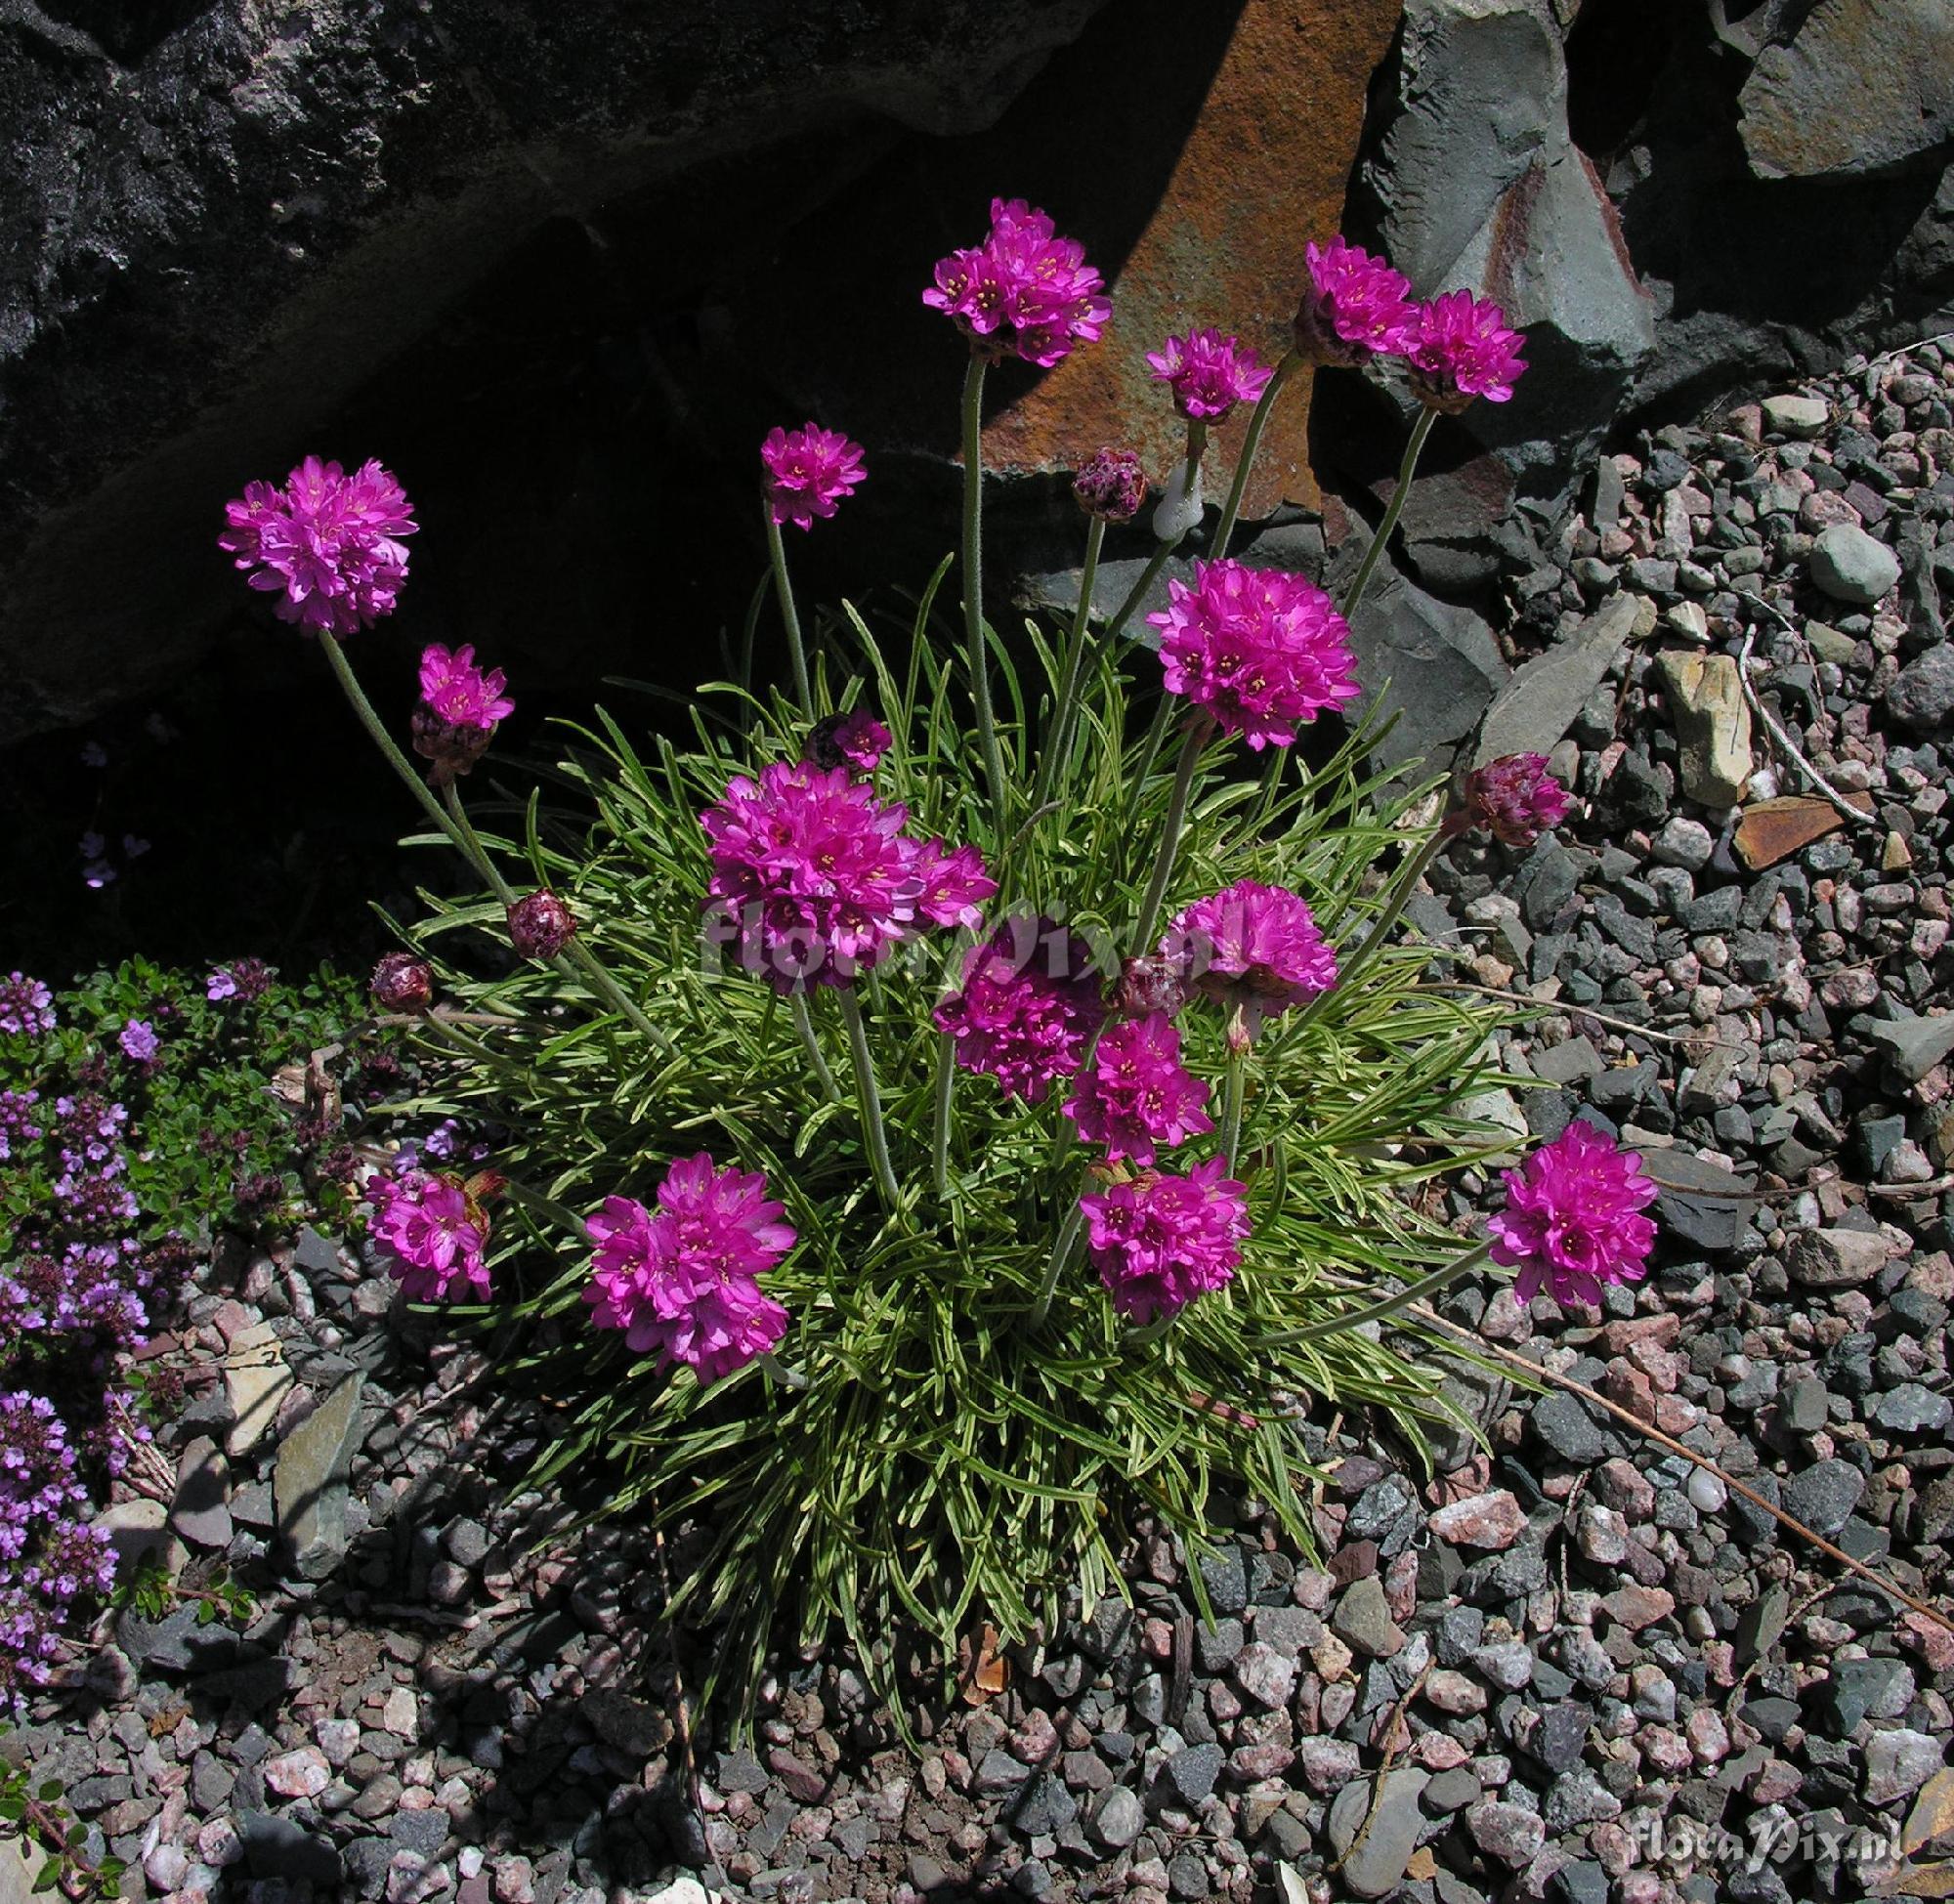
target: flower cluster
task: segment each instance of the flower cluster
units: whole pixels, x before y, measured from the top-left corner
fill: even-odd
[[[1035,1104],[1042,1101],[1054,1080],[1076,1075],[1106,1015],[1089,946],[1051,918],[1010,919],[965,956],[960,991],[938,1005],[934,1023],[953,1039],[956,1064],[966,1070],[996,1077],[1006,1096]]]
[[[766,504],[771,519],[777,526],[790,524],[809,531],[816,518],[833,518],[838,504],[866,480],[863,448],[838,432],[828,430],[811,421],[792,433],[776,426],[763,441],[760,454],[766,471]]]
[[[784,1206],[767,1198],[765,1176],[718,1166],[704,1152],[674,1163],[658,1191],[656,1211],[632,1199],[612,1195],[586,1224],[595,1247],[591,1283],[584,1293],[597,1327],[623,1331],[628,1348],[691,1367],[702,1387],[723,1378],[773,1348],[786,1330],[787,1311],[760,1290],[758,1278],[775,1267],[795,1242],[795,1231],[781,1220]]]
[[[1444,294],[1419,309],[1417,330],[1406,348],[1412,391],[1428,406],[1448,414],[1464,410],[1476,396],[1501,403],[1512,398],[1514,382],[1527,366],[1518,354],[1520,335],[1507,325],[1501,307],[1462,289]]]
[[[804,758],[826,772],[844,768],[855,781],[871,781],[892,741],[888,729],[864,709],[858,708],[847,712],[828,715],[815,724],[808,737]]]
[[[1327,594],[1300,575],[1222,560],[1196,563],[1194,584],[1169,581],[1169,608],[1147,617],[1161,632],[1160,652],[1166,687],[1212,714],[1225,733],[1241,736],[1252,749],[1290,744],[1298,726],[1356,698],[1360,693],[1347,626]]]
[[[491,1288],[484,1256],[490,1229],[478,1194],[456,1178],[412,1167],[394,1175],[375,1175],[366,1194],[374,1208],[368,1235],[390,1258],[387,1270],[412,1301],[443,1302],[458,1298],[488,1299]]]
[[[255,956],[235,960],[231,966],[215,968],[209,975],[206,984],[206,996],[212,1003],[235,998],[246,1003],[254,1002],[265,995],[272,984],[273,970]]]
[[[1296,313],[1295,331],[1297,350],[1308,361],[1353,367],[1376,354],[1402,354],[1417,329],[1417,316],[1408,281],[1384,262],[1347,243],[1339,234],[1321,247],[1312,241],[1304,249],[1309,284]]]
[[[40,1096],[35,1090],[0,1089],[0,1162],[9,1161],[16,1147],[33,1143],[42,1135],[41,1127],[32,1122],[31,1114]]]
[[[776,761],[754,779],[736,777],[721,801],[701,816],[709,844],[708,918],[740,945],[742,962],[787,994],[808,985],[844,986],[881,961],[896,944],[922,926],[975,926],[996,886],[973,846],[952,849],[939,839],[919,839],[903,832],[909,814],[901,803],[885,804],[842,769]]]
[[[124,1055],[136,1064],[150,1064],[156,1059],[160,1048],[160,1041],[152,1026],[146,1022],[132,1018],[127,1021],[118,1037],[118,1044]]]
[[[1180,913],[1160,945],[1161,956],[1178,965],[1192,985],[1240,1018],[1244,1036],[1251,1037],[1263,1020],[1329,991],[1337,983],[1338,967],[1334,951],[1324,938],[1305,900],[1291,890],[1245,879],[1197,903]]]
[[[417,1013],[427,1009],[433,997],[433,973],[429,965],[412,953],[397,951],[383,954],[376,964],[369,985],[369,994],[378,1009],[394,1013]]]
[[[512,946],[521,957],[545,960],[559,955],[575,936],[578,924],[574,913],[568,904],[551,889],[544,886],[509,904],[506,920]]]
[[[1245,1184],[1226,1176],[1226,1160],[1217,1157],[1196,1165],[1183,1176],[1144,1170],[1135,1178],[1082,1197],[1089,1254],[1118,1312],[1140,1324],[1176,1313],[1198,1294],[1221,1289],[1232,1279],[1249,1227]]]
[[[973,351],[990,358],[1017,357],[1044,368],[1057,364],[1080,343],[1096,340],[1111,312],[1099,273],[1085,262],[1082,244],[1056,235],[1052,219],[1019,199],[992,201],[990,232],[980,245],[956,251],[936,265],[933,286],[922,294],[925,304],[951,317],[971,340]]]
[[[1203,1109],[1210,1089],[1180,1063],[1180,1036],[1167,1014],[1156,1011],[1142,1018],[1117,1021],[1103,1032],[1080,1084],[1064,1108],[1082,1137],[1104,1147],[1110,1161],[1153,1165],[1158,1146],[1174,1147],[1215,1126]]]
[[[56,1023],[51,993],[44,983],[25,976],[18,970],[0,979],[0,1032],[17,1037],[37,1037],[53,1031]]]
[[[1239,403],[1259,400],[1274,374],[1272,367],[1263,366],[1233,337],[1213,328],[1197,329],[1184,338],[1169,336],[1161,351],[1146,356],[1156,379],[1170,386],[1179,412],[1193,421],[1210,422],[1221,420]]]
[[[274,613],[307,632],[348,636],[392,612],[408,565],[403,538],[415,530],[410,505],[398,481],[376,461],[368,461],[349,478],[338,463],[308,456],[279,487],[254,480],[226,509],[228,529],[218,539],[256,588],[278,596]]]
[[[1640,1212],[1659,1193],[1642,1170],[1639,1154],[1623,1150],[1596,1127],[1577,1119],[1552,1142],[1536,1147],[1519,1168],[1504,1172],[1508,1206],[1487,1221],[1493,1261],[1518,1270],[1515,1294],[1526,1302],[1546,1289],[1558,1303],[1598,1303],[1604,1285],[1633,1283],[1643,1278],[1655,1235],[1654,1224]]]
[[[505,696],[505,674],[500,668],[485,671],[475,663],[473,646],[465,645],[454,652],[438,643],[424,649],[419,667],[420,702],[410,719],[413,749],[433,763],[430,779],[437,785],[448,785],[456,777],[467,774],[485,753],[500,722],[514,711],[514,702]]]
[[[1509,847],[1524,848],[1533,845],[1542,832],[1560,825],[1572,806],[1566,791],[1547,773],[1547,756],[1536,753],[1502,756],[1468,775],[1463,800],[1451,822],[1463,830],[1482,828]]]

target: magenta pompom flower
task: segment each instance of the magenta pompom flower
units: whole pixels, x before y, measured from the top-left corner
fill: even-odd
[[[1273,375],[1273,368],[1264,366],[1233,337],[1211,327],[1193,331],[1184,338],[1169,336],[1161,351],[1146,355],[1156,379],[1169,384],[1179,412],[1193,421],[1211,422],[1225,417],[1238,402],[1258,401]]]
[[[1467,778],[1462,804],[1449,819],[1447,825],[1458,832],[1481,827],[1508,846],[1524,849],[1567,817],[1571,804],[1568,794],[1547,771],[1547,757],[1537,752],[1503,756],[1473,771]]]
[[[823,770],[845,769],[854,780],[871,780],[891,743],[890,731],[865,709],[858,708],[844,713],[829,714],[815,724],[808,738],[803,757]]]
[[[1291,743],[1296,726],[1338,708],[1360,694],[1347,625],[1326,593],[1300,575],[1224,560],[1196,563],[1194,585],[1170,580],[1168,610],[1147,616],[1162,632],[1160,650],[1166,687],[1211,712],[1227,734],[1242,736],[1252,749]]]
[[[1297,352],[1315,364],[1357,366],[1377,353],[1396,354],[1407,349],[1418,322],[1407,280],[1383,261],[1346,242],[1339,233],[1323,246],[1309,242],[1304,253],[1309,282],[1295,318],[1295,334]]]
[[[46,985],[16,970],[0,979],[0,1032],[21,1037],[39,1037],[55,1029],[56,1019],[52,1006],[52,994]]]
[[[1458,414],[1476,397],[1503,403],[1512,398],[1514,382],[1527,366],[1519,355],[1520,334],[1507,325],[1503,308],[1462,289],[1445,294],[1419,308],[1417,328],[1406,346],[1411,390],[1427,408]]]
[[[721,801],[701,815],[711,867],[706,911],[726,937],[740,943],[742,963],[786,994],[808,984],[844,986],[884,958],[895,944],[924,926],[975,925],[996,887],[975,849],[914,838],[902,830],[910,816],[902,803],[884,803],[842,769],[778,761],[764,768],[756,780],[736,776]]]
[[[1124,524],[1136,516],[1145,503],[1150,486],[1140,457],[1132,451],[1104,446],[1078,468],[1074,480],[1074,497],[1084,514],[1111,524]]]
[[[339,464],[309,456],[290,473],[282,488],[258,480],[246,486],[243,496],[226,505],[228,527],[218,544],[234,555],[236,569],[250,571],[250,586],[279,595],[275,614],[306,631],[349,636],[392,612],[407,570],[407,552],[401,539],[416,530],[410,504],[396,478],[376,461],[369,461],[349,477]]]
[[[623,1330],[629,1348],[692,1366],[701,1386],[717,1381],[771,1349],[786,1332],[787,1312],[759,1289],[757,1278],[778,1263],[795,1242],[795,1231],[781,1220],[783,1205],[767,1199],[765,1176],[717,1166],[703,1152],[674,1163],[657,1194],[657,1211],[631,1199],[612,1196],[587,1225],[596,1247],[591,1286],[584,1292],[597,1327]]]
[[[1157,1146],[1175,1147],[1215,1127],[1203,1109],[1210,1086],[1190,1074],[1180,1062],[1180,1036],[1167,1015],[1158,1011],[1143,1018],[1113,1023],[1101,1036],[1091,1061],[1065,1109],[1083,1139],[1103,1145],[1110,1161],[1153,1164]]]
[[[1518,1270],[1514,1291],[1525,1302],[1546,1289],[1558,1303],[1598,1303],[1604,1285],[1633,1283],[1643,1278],[1656,1232],[1653,1223],[1639,1212],[1658,1196],[1657,1186],[1642,1172],[1640,1155],[1624,1150],[1594,1126],[1576,1120],[1556,1139],[1534,1150],[1519,1168],[1503,1172],[1508,1198],[1506,1209],[1487,1220],[1493,1261]]]
[[[1179,962],[1194,987],[1242,1018],[1242,1036],[1252,1039],[1263,1020],[1325,993],[1337,984],[1338,970],[1335,952],[1318,928],[1306,901],[1292,890],[1244,880],[1201,901],[1179,914],[1160,944],[1161,956]]]
[[[411,720],[413,749],[433,763],[430,779],[437,785],[447,785],[458,776],[467,774],[485,753],[500,721],[514,711],[514,702],[505,696],[505,675],[500,668],[485,671],[475,664],[473,646],[465,645],[452,652],[441,644],[430,644],[423,652],[418,672],[422,699]]]
[[[760,453],[766,472],[766,502],[773,523],[811,530],[815,518],[833,518],[838,504],[866,480],[863,447],[841,434],[811,422],[791,432],[776,426],[763,442]]]
[[[1116,1310],[1140,1325],[1179,1311],[1198,1294],[1223,1288],[1233,1277],[1249,1228],[1245,1184],[1225,1176],[1226,1161],[1218,1156],[1180,1175],[1143,1171],[1135,1178],[1082,1197],[1090,1255]]]
[[[937,1006],[934,1023],[953,1039],[956,1060],[962,1069],[996,1077],[1006,1096],[1035,1104],[1042,1101],[1054,1080],[1078,1073],[1088,1042],[1104,1022],[1106,1013],[1089,945],[1047,917],[1010,919],[965,956],[960,991]]]
[[[449,1176],[410,1167],[397,1176],[375,1176],[366,1194],[374,1208],[369,1234],[390,1258],[388,1270],[411,1300],[438,1302],[459,1295],[487,1299],[491,1290],[484,1255],[490,1229],[480,1199],[494,1179],[478,1179],[467,1185]]]
[[[922,293],[923,303],[951,317],[970,340],[973,352],[994,360],[1014,355],[1042,368],[1057,364],[1080,343],[1096,340],[1111,312],[1099,273],[1084,262],[1083,247],[1076,240],[1056,236],[1052,219],[1024,201],[998,198],[991,203],[992,228],[981,245],[956,251],[936,265],[933,286]]]

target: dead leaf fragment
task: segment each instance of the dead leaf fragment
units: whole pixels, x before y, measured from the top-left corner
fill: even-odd
[[[1736,829],[1733,844],[1738,857],[1750,870],[1762,870],[1845,825],[1844,818],[1829,801],[1806,795],[1787,795],[1757,803],[1746,810]],[[1869,794],[1856,790],[1846,795],[1851,804],[1870,812],[1873,803]]]

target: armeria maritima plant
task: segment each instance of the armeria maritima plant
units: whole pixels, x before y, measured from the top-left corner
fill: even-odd
[[[1305,1420],[1327,1409],[1375,1404],[1414,1439],[1446,1406],[1415,1299],[1486,1259],[1408,1195],[1498,1148],[1468,1118],[1497,1010],[1445,988],[1395,923],[1435,844],[1472,826],[1550,825],[1560,810],[1531,764],[1481,779],[1456,820],[1416,828],[1418,799],[1366,768],[1376,731],[1346,726],[1363,683],[1345,620],[1370,570],[1338,601],[1311,578],[1230,557],[1250,463],[1283,382],[1312,361],[1372,362],[1444,400],[1507,395],[1518,360],[1482,306],[1426,313],[1389,267],[1338,242],[1312,252],[1296,347],[1270,367],[1218,328],[1168,339],[1150,359],[1187,432],[1142,580],[1111,614],[1092,584],[1106,535],[1138,536],[1149,473],[1131,451],[1080,445],[1086,551],[1079,604],[1062,630],[994,624],[982,578],[983,378],[1004,357],[1041,368],[1100,342],[1112,309],[1083,246],[1024,201],[998,199],[987,235],[942,260],[921,298],[966,346],[960,612],[943,627],[944,564],[904,626],[848,608],[802,621],[782,529],[817,535],[871,474],[861,446],[822,425],[774,432],[760,448],[758,510],[790,678],[715,690],[684,741],[612,716],[566,728],[541,806],[497,795],[479,826],[449,771],[432,787],[365,699],[338,639],[350,616],[307,617],[379,744],[481,885],[412,928],[417,965],[383,965],[374,989],[424,1048],[428,1103],[501,1139],[474,1179],[403,1166],[371,1191],[377,1236],[409,1292],[492,1326],[509,1374],[553,1398],[556,1423],[534,1474],[695,1536],[677,1605],[718,1634],[717,1676],[749,1693],[771,1646],[847,1633],[871,1670],[887,1671],[907,1623],[949,1657],[979,1617],[1022,1637],[1071,1589],[1108,1589],[1138,1516],[1201,1545],[1217,1486],[1257,1502],[1307,1545]],[[1579,1296],[1626,1268],[1641,1237],[1635,1182],[1586,1153],[1526,1166],[1495,1248],[1541,1289]],[[510,703],[469,651],[430,651],[453,705],[427,699],[473,764]],[[297,597],[380,611],[385,549],[361,529]],[[315,505],[312,478],[286,502],[257,487],[234,509],[224,546],[282,578],[274,519]],[[1254,405],[1218,518],[1198,499],[1210,420]],[[1201,559],[1155,593],[1167,557],[1191,536]]]

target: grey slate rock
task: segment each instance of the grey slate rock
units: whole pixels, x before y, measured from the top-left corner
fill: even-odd
[[[1816,1462],[1791,1478],[1783,1489],[1782,1503],[1785,1512],[1827,1538],[1837,1537],[1865,1492],[1865,1477],[1854,1465],[1834,1456]]]
[[[1839,522],[1821,531],[1814,539],[1806,565],[1812,582],[1832,599],[1858,606],[1872,606],[1899,582],[1900,563],[1890,548],[1856,526]]]
[[[1341,1883],[1357,1898],[1384,1898],[1399,1886],[1425,1823],[1420,1800],[1430,1779],[1424,1771],[1400,1767],[1386,1773],[1375,1792],[1370,1780],[1354,1781],[1340,1789],[1331,1808],[1328,1827],[1332,1846],[1338,1857],[1348,1857],[1340,1872]],[[1362,1842],[1352,1854],[1360,1831],[1365,1832]]]

